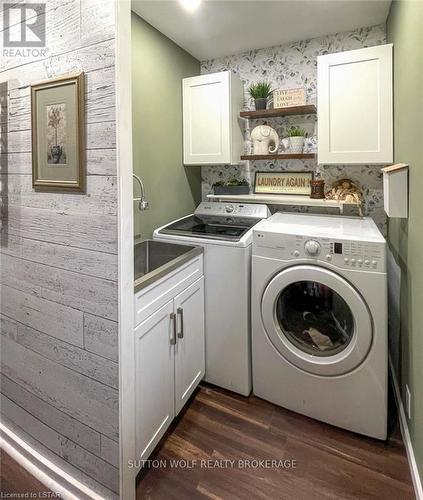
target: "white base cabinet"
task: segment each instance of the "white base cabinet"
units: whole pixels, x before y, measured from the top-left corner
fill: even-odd
[[[175,361],[175,412],[177,415],[189,398],[195,388],[204,376],[205,370],[204,294],[204,278],[201,278],[174,299],[174,307],[176,314],[176,321],[177,325],[176,330],[176,341],[174,353]]]
[[[204,293],[204,277],[200,277],[182,290],[172,286],[175,276],[166,277],[155,287],[162,297],[169,297],[169,292],[174,292],[173,297],[153,312],[135,328],[135,409],[136,421],[135,436],[137,459],[146,460],[154,449],[172,421],[185,404],[204,375],[205,371]],[[141,291],[142,296],[153,298],[148,292]],[[197,259],[185,268],[192,271],[192,264],[200,261]],[[190,273],[191,281],[195,273]],[[153,300],[156,304],[161,301]],[[136,295],[135,302],[138,303]]]
[[[392,43],[373,47],[326,55],[318,57],[318,164],[388,164],[393,162],[393,113],[392,80]]]
[[[171,422],[175,415],[174,394],[174,346],[170,341],[173,335],[170,317],[174,309],[173,301],[170,301],[140,325],[135,331],[136,409],[136,449],[140,459],[147,459]]]

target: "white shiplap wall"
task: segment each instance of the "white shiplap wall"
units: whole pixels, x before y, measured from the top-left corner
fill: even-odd
[[[1,418],[25,439],[45,453],[49,453],[81,481],[98,490],[105,498],[113,498],[119,490],[118,449],[118,365],[117,212],[116,146],[115,123],[115,0],[46,0],[47,53],[38,57],[19,56],[10,57],[1,50],[0,78],[2,95],[1,163],[3,206],[3,231],[1,245]],[[86,97],[87,191],[85,195],[33,192],[31,181],[31,141],[30,84],[80,70],[85,71]]]

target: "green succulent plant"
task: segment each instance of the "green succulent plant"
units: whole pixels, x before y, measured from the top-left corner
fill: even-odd
[[[245,179],[239,179],[233,178],[228,181],[226,185],[231,186],[242,186],[249,185],[248,181]]]
[[[251,85],[248,90],[248,91],[250,95],[253,99],[268,98],[272,92],[271,88],[271,84],[268,82],[262,81]]]
[[[226,182],[224,181],[218,181],[212,185],[214,186],[212,187],[231,186],[249,186],[248,180],[244,179],[240,179],[232,178]]]
[[[296,126],[291,126],[287,133],[289,137],[303,137],[306,135],[306,131],[305,130],[301,128]]]

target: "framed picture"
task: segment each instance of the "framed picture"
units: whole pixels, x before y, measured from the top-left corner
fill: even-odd
[[[31,86],[32,155],[33,185],[35,190],[85,192],[85,138],[84,115],[84,74],[82,73],[68,75],[39,83]]]
[[[313,172],[299,172],[286,171],[282,172],[256,172],[254,184],[254,193],[261,194],[299,195],[310,196],[311,192],[310,182],[313,178]]]

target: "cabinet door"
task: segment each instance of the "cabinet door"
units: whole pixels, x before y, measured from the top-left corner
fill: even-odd
[[[383,164],[393,162],[393,114],[392,91],[392,44],[379,46],[322,56],[318,57],[318,162],[322,164],[364,164],[368,163]]]
[[[205,343],[204,320],[204,278],[201,278],[175,298],[174,304],[177,315],[177,342],[175,348],[175,413],[177,414],[184,405],[204,375],[205,367]]]
[[[230,72],[224,72],[183,79],[183,130],[184,164],[190,165],[231,163],[230,138],[231,133],[230,120]]]
[[[147,459],[171,422],[174,416],[174,332],[172,316],[173,312],[173,300],[166,304],[136,328],[135,333],[135,370],[136,382],[135,386],[136,422],[136,430],[135,434],[137,458],[142,459]]]

